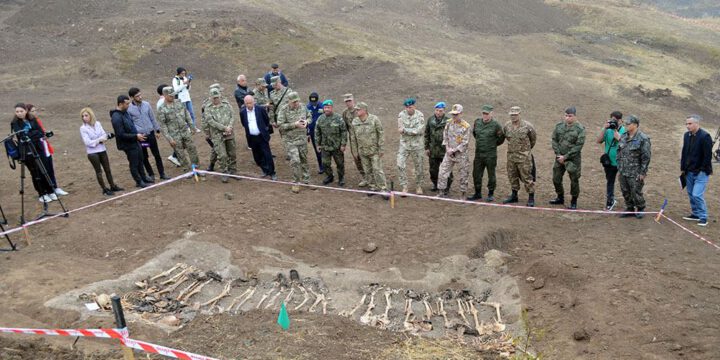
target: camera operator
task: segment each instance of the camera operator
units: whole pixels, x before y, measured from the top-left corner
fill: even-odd
[[[620,111],[613,111],[610,115],[610,119],[606,121],[597,138],[597,143],[605,145],[603,156],[601,158],[601,162],[603,166],[606,177],[606,210],[611,212],[617,203],[614,194],[615,184],[618,172],[617,157],[618,146],[621,135],[626,132],[622,119],[623,115]]]
[[[50,202],[58,198],[48,180],[47,174],[41,169],[42,162],[38,162],[39,149],[43,149],[41,141],[45,135],[38,123],[27,111],[25,103],[19,103],[15,105],[15,115],[11,123],[11,131],[16,134],[18,142],[18,148],[20,152],[21,160],[31,174],[33,185],[38,193],[40,202]]]
[[[99,121],[96,120],[96,116],[91,108],[83,108],[80,113],[83,124],[80,128],[80,133],[86,148],[87,156],[95,171],[97,180],[102,189],[103,195],[112,196],[116,192],[125,190],[115,184],[112,175],[108,155],[106,149],[105,142],[115,136],[111,133],[106,133]],[[102,174],[103,169],[110,187],[106,187]]]
[[[117,99],[117,106],[115,110],[110,111],[111,121],[117,138],[116,143],[118,149],[125,152],[128,160],[131,174],[136,183],[136,187],[143,188],[153,181],[146,176],[143,166],[142,159],[142,153],[140,148],[139,141],[146,141],[146,136],[138,132],[130,116],[127,112],[131,101],[127,95],[120,95]]]
[[[57,185],[57,182],[55,174],[53,161],[54,149],[48,139],[54,134],[51,132],[46,132],[45,128],[41,119],[37,115],[37,107],[31,104],[26,104],[26,109],[28,112],[30,117],[34,118],[38,123],[41,129],[45,133],[45,137],[42,140],[43,146],[42,150],[38,150],[43,161],[44,165],[53,185],[54,191],[57,196],[65,196],[70,194]]]
[[[186,69],[182,67],[178,67],[176,71],[177,75],[173,78],[172,83],[173,90],[177,95],[176,99],[180,100],[190,114],[192,121],[193,127],[195,127],[197,133],[202,132],[197,126],[196,119],[189,91],[193,77],[187,73]]]

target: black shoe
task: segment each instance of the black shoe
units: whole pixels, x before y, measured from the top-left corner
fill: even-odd
[[[154,177],[148,176],[147,176],[142,180],[146,183],[153,183],[155,182]]]
[[[634,211],[635,213],[635,209],[633,208],[626,208],[625,211],[625,213],[619,215],[620,218],[627,218],[635,216]]]
[[[323,169],[319,169],[318,172],[319,176],[320,174],[324,174],[325,172],[325,170]]]
[[[438,191],[437,184],[435,183],[433,183],[433,185],[431,189],[432,192],[436,192]]]
[[[345,186],[345,183],[344,178],[341,177],[340,179],[339,177],[338,186],[343,187]]]
[[[276,179],[278,179],[276,174],[273,174],[269,177],[271,177],[271,180],[276,181],[278,180]]]
[[[141,181],[141,182],[136,183],[136,187],[141,188],[145,188],[149,186],[150,185],[145,182]]]
[[[638,207],[637,210],[637,214],[636,212],[635,216],[637,219],[641,219],[644,218],[644,214],[641,213],[645,211],[645,207]]]
[[[513,190],[510,196],[503,200],[503,204],[517,203],[518,201],[518,192],[515,190]]]
[[[114,186],[111,186],[110,190],[114,192],[120,192],[124,191],[124,188],[122,188],[116,185],[112,185]]]
[[[163,180],[169,180],[170,178],[164,174],[162,174],[161,176],[160,174],[160,179]]]
[[[484,200],[487,202],[493,202],[494,200],[494,193],[493,191],[489,191],[487,198]]]
[[[107,196],[113,196],[114,194],[114,192],[109,189],[103,189],[103,194]]]
[[[332,183],[334,181],[334,177],[332,176],[328,176],[322,181],[323,185],[326,185]]]
[[[559,196],[554,199],[549,201],[549,204],[554,205],[563,205],[564,203],[564,197],[560,196]]]
[[[692,214],[689,215],[682,218],[685,220],[692,221],[699,221],[700,219],[700,218]]]
[[[526,205],[528,207],[534,207],[535,205],[534,193],[530,193],[532,194],[529,194],[528,201]]]
[[[214,164],[211,164],[206,170],[206,171],[211,172],[215,171],[214,170]]]
[[[467,200],[472,201],[482,200],[482,196],[481,193],[477,192],[476,191],[473,195],[466,198]]]
[[[576,210],[577,208],[577,203],[572,202],[568,207],[568,209],[572,210]]]

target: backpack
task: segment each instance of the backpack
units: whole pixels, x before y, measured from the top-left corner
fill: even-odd
[[[16,169],[15,161],[20,159],[20,151],[16,142],[12,139],[8,139],[4,141],[6,153],[8,158],[9,165],[12,169]]]

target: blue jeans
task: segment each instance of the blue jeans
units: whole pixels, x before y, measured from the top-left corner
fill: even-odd
[[[193,125],[194,126],[197,128],[195,114],[193,110],[192,101],[189,101],[184,103],[189,113],[190,113]]]
[[[691,207],[692,214],[701,219],[707,220],[707,206],[704,198],[704,194],[709,178],[709,176],[704,172],[701,171],[696,174],[690,172],[686,174],[686,180],[687,190]]]

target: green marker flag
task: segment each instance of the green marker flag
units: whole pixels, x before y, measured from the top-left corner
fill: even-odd
[[[288,330],[288,329],[290,325],[290,321],[288,313],[285,305],[283,301],[282,303],[277,322],[283,329],[284,330]]]

